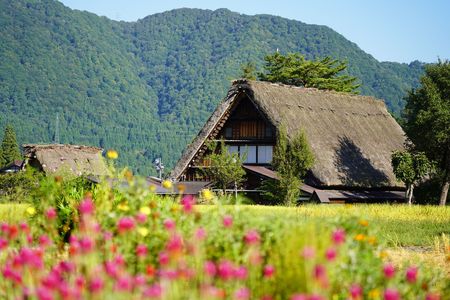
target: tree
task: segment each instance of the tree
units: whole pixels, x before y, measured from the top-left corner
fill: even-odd
[[[411,90],[406,98],[407,103],[404,111],[405,123],[405,130],[408,136],[414,144],[414,149],[425,153],[429,160],[435,161],[438,173],[442,179],[440,201],[440,205],[445,205],[448,194],[450,182],[450,61],[439,61],[437,63],[426,66],[425,71],[425,75],[420,79],[421,85],[417,90]]]
[[[17,143],[16,136],[13,128],[10,124],[5,127],[4,135],[2,143],[0,147],[1,149],[0,154],[1,152],[1,157],[0,161],[3,161],[4,164],[7,164],[15,160],[21,159],[21,155],[18,144]]]
[[[203,169],[207,176],[211,177],[214,184],[222,189],[225,195],[227,189],[232,183],[235,187],[242,182],[245,174],[244,168],[243,170],[242,165],[242,161],[237,153],[232,153],[228,152],[227,148],[223,140],[222,140],[218,146],[217,143],[212,143],[208,148],[213,152],[204,158],[210,162],[210,166]]]
[[[274,149],[273,160],[272,164],[278,176],[278,181],[269,180],[263,183],[263,196],[273,201],[279,200],[281,198],[284,204],[291,206],[296,204],[300,194],[301,183],[307,172],[314,165],[314,156],[307,142],[306,136],[303,130],[300,130],[290,142],[288,138],[285,127],[281,126],[277,134],[277,142]]]
[[[256,80],[256,65],[252,62],[248,62],[246,63],[241,65],[241,73],[240,77],[243,78],[251,80]]]
[[[279,82],[291,85],[307,87],[312,87],[320,89],[333,90],[341,92],[357,93],[356,89],[360,86],[356,84],[357,78],[347,75],[340,75],[347,67],[346,63],[327,57],[312,61],[306,60],[300,53],[291,53],[284,55],[277,52],[265,57],[265,69],[266,73],[259,73],[259,79],[272,82]]]
[[[395,151],[392,155],[391,163],[392,163],[394,173],[397,179],[403,181],[407,187],[407,190],[405,194],[405,198],[410,206],[412,204],[413,192],[416,182],[423,178],[424,176],[428,174],[431,168],[431,164],[425,154],[421,152],[417,153],[412,153],[409,151]]]

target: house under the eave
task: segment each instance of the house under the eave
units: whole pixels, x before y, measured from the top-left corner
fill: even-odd
[[[207,151],[207,140],[224,140],[230,152],[237,152],[245,158],[244,167],[247,173],[247,179],[244,185],[244,190],[257,192],[261,181],[268,178],[276,178],[276,174],[271,168],[272,153],[276,140],[277,128],[282,124],[286,127],[288,136],[294,136],[301,128],[305,131],[308,141],[315,156],[315,164],[309,173],[302,188],[303,198],[314,199],[321,202],[369,202],[402,201],[404,186],[395,179],[391,165],[391,152],[404,148],[405,134],[387,110],[384,102],[371,97],[277,84],[259,81],[237,80],[232,85],[226,97],[218,106],[192,143],[186,148],[171,174],[172,178],[177,181],[209,181],[202,174],[201,169],[209,166],[204,158]]]

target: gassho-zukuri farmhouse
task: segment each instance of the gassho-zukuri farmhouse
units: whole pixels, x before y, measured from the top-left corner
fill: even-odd
[[[372,97],[278,84],[259,81],[235,80],[226,97],[217,107],[195,139],[184,151],[171,174],[171,179],[184,185],[207,186],[209,180],[200,169],[208,167],[208,162],[205,158],[208,153],[208,141],[224,141],[229,152],[239,153],[244,160],[244,168],[247,174],[243,189],[251,198],[258,200],[262,181],[269,178],[276,179],[277,175],[271,167],[274,146],[276,142],[277,129],[282,125],[286,128],[288,137],[293,137],[301,128],[306,134],[307,140],[315,156],[315,163],[303,183],[301,200],[310,200],[326,203],[363,202],[388,202],[403,201],[404,185],[395,178],[391,165],[391,155],[393,151],[404,149],[405,133],[388,111],[383,101]]]

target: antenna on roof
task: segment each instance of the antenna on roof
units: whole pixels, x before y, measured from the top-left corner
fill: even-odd
[[[55,129],[54,142],[55,144],[59,144],[60,143],[60,139],[59,124],[59,113],[57,113],[56,116]]]
[[[155,166],[156,169],[159,174],[159,178],[162,182],[162,172],[164,168],[164,165],[162,163],[162,158],[160,157],[158,158],[156,158],[154,162]]]
[[[276,52],[279,53],[279,48],[276,48]]]

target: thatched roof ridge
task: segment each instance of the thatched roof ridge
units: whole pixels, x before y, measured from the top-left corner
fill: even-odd
[[[187,147],[172,174],[176,179],[187,168],[195,154],[226,111],[240,93],[246,93],[255,105],[267,118],[274,126],[279,127],[281,123],[286,127],[288,136],[293,137],[300,129],[305,131],[310,145],[316,157],[315,165],[311,171],[315,180],[315,184],[324,186],[401,187],[401,183],[397,182],[393,173],[390,161],[392,151],[402,149],[405,141],[405,135],[403,131],[386,109],[384,102],[373,97],[298,87],[281,84],[257,81],[237,80],[233,84],[227,97],[222,101],[192,144]]]
[[[101,154],[102,154],[103,149],[97,147],[78,145],[56,144],[28,144],[23,145],[24,155],[29,162],[35,160],[46,174],[62,172],[68,172],[76,176],[85,175],[103,176],[107,174],[107,166]]]

